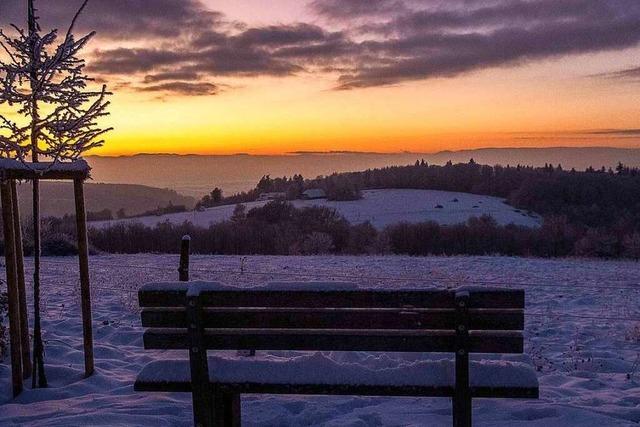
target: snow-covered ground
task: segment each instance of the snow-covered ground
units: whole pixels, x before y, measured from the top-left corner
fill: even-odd
[[[499,223],[505,225],[510,223],[534,227],[540,225],[540,218],[536,215],[520,211],[505,203],[503,199],[466,193],[426,190],[385,189],[383,190],[364,190],[362,200],[337,202],[324,199],[316,200],[297,200],[292,202],[296,207],[325,206],[335,209],[353,224],[369,221],[376,227],[381,228],[387,225],[404,221],[410,222],[435,221],[441,224],[453,224],[463,222],[474,216],[490,215]],[[205,226],[228,219],[233,215],[234,205],[211,208],[200,212],[196,211],[156,216],[90,223],[95,227],[102,227],[121,222],[138,222],[150,226],[166,221],[179,224],[188,221],[196,225]],[[247,209],[264,205],[267,202],[252,202],[246,204]]]
[[[434,286],[449,287],[466,284],[525,288],[527,297],[525,350],[537,368],[541,394],[540,400],[474,400],[475,426],[578,426],[583,427],[628,426],[640,423],[640,322],[625,319],[640,319],[639,263],[578,260],[551,260],[493,257],[237,257],[197,256],[193,258],[192,279],[214,280],[249,287],[273,281],[293,280],[354,281],[365,287]],[[96,425],[188,426],[191,422],[191,402],[189,394],[134,393],[133,380],[147,362],[164,358],[186,357],[186,353],[144,351],[135,291],[145,282],[175,279],[178,260],[172,255],[94,256],[91,260],[96,363],[97,373],[89,379],[82,379],[82,340],[77,284],[77,261],[73,258],[46,258],[44,265],[44,332],[49,389],[27,390],[15,400],[10,400],[10,367],[0,363],[0,425],[67,426]],[[449,399],[275,396],[243,396],[244,425],[255,426],[451,426]],[[373,369],[395,367],[434,356],[420,354],[324,353],[336,363],[354,363]]]

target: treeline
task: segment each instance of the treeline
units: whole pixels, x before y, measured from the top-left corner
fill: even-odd
[[[223,190],[217,187],[197,202],[196,209],[208,208],[217,206],[252,202],[257,200],[262,193],[281,193],[284,199],[289,201],[301,198],[305,190],[312,189],[323,189],[328,200],[339,201],[357,200],[361,198],[361,190],[359,186],[341,174],[335,174],[328,177],[320,177],[314,180],[305,180],[302,175],[295,175],[291,177],[283,177],[271,178],[268,174],[262,177],[254,189],[244,192],[237,193],[230,196],[223,196]]]
[[[640,225],[640,170],[619,163],[615,170],[591,167],[581,172],[574,170],[564,170],[561,165],[540,167],[479,165],[472,160],[468,163],[454,164],[450,162],[443,166],[429,165],[423,159],[410,166],[400,166],[372,169],[360,172],[339,173],[313,179],[305,179],[301,176],[277,178],[263,177],[253,190],[222,198],[222,189],[217,189],[205,198],[208,207],[216,205],[244,203],[256,200],[262,192],[277,192],[286,194],[286,199],[291,200],[299,198],[303,191],[313,188],[323,189],[330,200],[352,200],[360,198],[362,189],[421,189],[464,192],[505,198],[514,207],[525,210],[534,211],[544,216],[566,216],[569,224],[593,228],[604,227],[621,227],[638,229]]]
[[[357,172],[338,174],[304,182],[309,186],[323,186],[328,181],[340,180],[359,190],[370,189],[423,189],[462,192],[506,198],[509,204],[519,209],[536,212],[544,217],[564,217],[568,225],[577,228],[580,233],[585,233],[591,228],[591,233],[617,235],[624,233],[629,234],[640,230],[640,171],[636,168],[631,168],[620,163],[615,170],[602,168],[598,169],[589,168],[583,172],[563,169],[561,165],[554,166],[548,165],[539,168],[519,166],[493,166],[479,165],[472,160],[464,164],[454,164],[450,162],[444,166],[429,165],[423,161],[416,161],[415,165],[383,168]]]
[[[562,170],[561,164],[555,167],[549,165],[539,168],[519,166],[494,166],[478,165],[472,160],[464,164],[454,164],[450,162],[444,166],[428,165],[423,161],[411,166],[392,167],[340,174],[311,181],[319,183],[338,176],[360,189],[423,189],[462,192],[506,198],[512,206],[520,209],[534,211],[544,216],[565,216],[571,225],[591,227],[613,227],[619,220],[631,222],[623,226],[639,228],[640,224],[640,170],[619,164],[615,171],[590,168],[583,172]]]
[[[565,217],[549,217],[540,228],[511,225],[502,226],[489,216],[469,219],[466,223],[451,225],[440,225],[434,222],[412,224],[400,223],[378,230],[368,223],[352,225],[334,211],[325,207],[296,208],[284,201],[275,201],[246,212],[243,205],[237,205],[232,219],[203,228],[187,223],[177,225],[167,222],[150,227],[137,223],[121,223],[107,228],[90,230],[90,241],[96,250],[112,253],[134,253],[145,252],[176,253],[181,236],[188,234],[192,236],[192,248],[195,253],[204,254],[249,255],[373,254],[440,255],[494,255],[554,257],[580,256],[613,258],[617,257],[640,258],[640,232],[622,233],[614,236],[591,229],[585,231],[568,223]]]
[[[247,212],[242,204],[237,205],[230,220],[214,224],[207,228],[195,226],[189,223],[177,225],[166,222],[150,227],[137,223],[120,223],[103,229],[90,229],[90,243],[96,250],[112,253],[129,253],[150,252],[171,253],[176,252],[178,243],[183,235],[188,234],[192,237],[192,252],[203,254],[253,254],[276,255],[344,253],[359,254],[377,251],[377,231],[370,225],[351,225],[334,210],[323,207],[310,207],[298,209],[286,201],[273,201],[260,208],[253,208]]]
[[[542,227],[532,228],[510,224],[505,226],[498,225],[489,215],[478,218],[471,218],[466,223],[453,225],[440,225],[434,222],[427,222],[415,224],[402,223],[390,226],[384,230],[384,234],[389,241],[390,250],[394,253],[418,256],[431,255],[486,255],[495,254],[511,256],[563,257],[571,256],[611,258],[627,258],[636,260],[640,259],[640,233],[634,232],[614,235],[598,230],[589,229],[585,231],[568,223],[564,217],[552,217],[546,218]]]
[[[266,255],[360,254],[450,255],[493,255],[555,257],[575,256],[640,259],[640,233],[619,228],[612,232],[572,225],[565,216],[548,216],[540,228],[511,225],[502,226],[489,216],[470,219],[464,223],[453,225],[440,225],[434,222],[393,224],[379,231],[368,223],[352,225],[333,210],[325,207],[311,207],[298,209],[286,201],[273,201],[262,207],[246,211],[244,204],[237,205],[230,220],[204,227],[198,227],[189,223],[175,224],[167,222],[151,227],[138,223],[118,223],[102,229],[90,228],[89,237],[92,253],[176,253],[181,236],[188,234],[192,236],[193,253],[239,255],[259,254]],[[43,223],[43,254],[48,255],[72,255],[77,253],[75,242],[75,223],[72,216],[61,219],[46,219]],[[29,230],[25,230],[25,254],[30,255],[33,251]]]

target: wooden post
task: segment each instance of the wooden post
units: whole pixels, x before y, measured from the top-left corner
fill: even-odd
[[[91,376],[94,371],[93,340],[92,327],[91,300],[90,290],[88,241],[83,184],[83,179],[74,179],[74,187],[76,211],[77,233],[81,293],[81,306],[83,326],[84,349],[85,377]]]
[[[33,269],[33,302],[34,308],[33,313],[34,317],[33,334],[33,339],[34,343],[33,347],[32,384],[32,388],[36,388],[36,385],[42,388],[46,388],[48,384],[44,367],[44,349],[41,330],[40,292],[40,275],[41,245],[40,202],[40,190],[39,181],[37,178],[32,180],[33,200],[32,199],[33,233],[34,254]]]
[[[16,183],[15,179],[10,181],[12,202],[14,231],[16,261],[18,290],[19,294],[22,356],[22,361],[23,379],[31,377],[32,369],[30,351],[30,346],[27,304],[24,265],[24,256],[21,223]]]
[[[189,272],[190,244],[191,238],[188,234],[182,237],[181,243],[180,258],[180,262],[178,270],[179,274],[179,281],[185,282],[189,281]]]
[[[21,336],[20,325],[20,311],[19,292],[18,288],[15,249],[15,240],[13,216],[13,206],[11,194],[11,186],[8,180],[3,180],[0,184],[0,195],[2,203],[3,228],[4,232],[5,267],[6,271],[8,302],[9,327],[11,354],[13,395],[15,397],[21,393],[23,389]]]
[[[456,310],[456,343],[455,376],[455,388],[453,402],[453,415],[454,427],[472,427],[472,399],[469,384],[469,326],[468,313],[469,291],[456,292],[455,298]]]

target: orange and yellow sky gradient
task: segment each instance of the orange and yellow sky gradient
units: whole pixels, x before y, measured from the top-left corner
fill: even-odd
[[[298,151],[428,152],[486,147],[601,146],[640,147],[640,6],[636,0],[527,0],[520,2],[501,0],[404,1],[322,0],[309,1],[211,0],[160,0],[152,12],[139,0],[94,0],[85,14],[81,30],[97,29],[99,35],[87,49],[89,72],[107,82],[114,94],[107,124],[114,127],[105,145],[90,154],[125,155],[146,152],[220,154],[244,153],[275,154]],[[62,23],[64,11],[41,5],[42,26]],[[20,19],[20,0],[10,0],[5,19]]]

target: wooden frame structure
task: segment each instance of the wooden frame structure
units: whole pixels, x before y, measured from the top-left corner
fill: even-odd
[[[60,163],[25,163],[11,159],[0,159],[0,192],[2,204],[2,215],[8,300],[9,326],[11,353],[13,396],[17,396],[23,390],[23,379],[28,378],[33,373],[30,358],[29,336],[21,226],[16,187],[16,181],[53,180],[73,181],[75,202],[82,319],[83,324],[85,376],[91,376],[94,370],[92,320],[88,256],[88,242],[85,203],[84,198],[84,181],[89,178],[90,168],[84,160]]]

